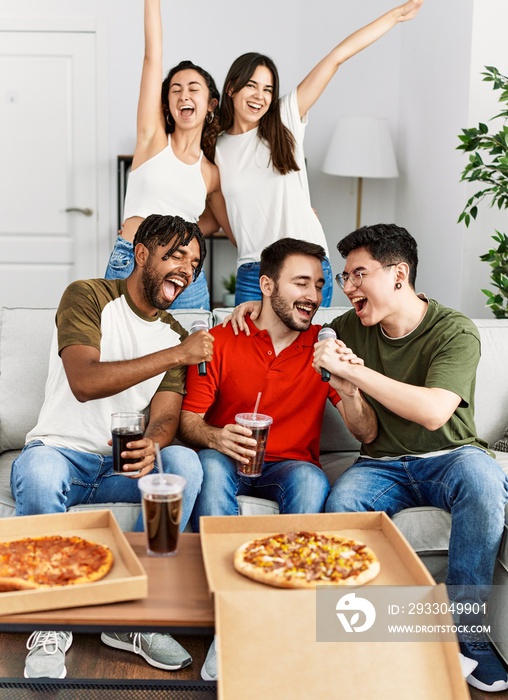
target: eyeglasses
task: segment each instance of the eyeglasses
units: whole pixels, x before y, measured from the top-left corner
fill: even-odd
[[[357,289],[361,286],[363,281],[363,275],[373,272],[377,270],[394,266],[398,265],[400,263],[392,263],[390,264],[386,264],[372,270],[355,270],[350,273],[338,273],[335,278],[336,282],[337,282],[341,289],[343,289],[349,280]]]

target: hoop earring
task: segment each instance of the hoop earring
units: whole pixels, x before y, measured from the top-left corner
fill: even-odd
[[[395,289],[399,290],[400,288],[401,290],[402,284],[399,282],[397,282],[395,285]]]
[[[213,110],[209,112],[208,112],[206,117],[206,121],[209,125],[210,124],[213,122],[215,115]]]
[[[168,112],[166,115],[165,119],[168,126],[170,127],[174,126],[173,122],[172,122],[170,113]]]

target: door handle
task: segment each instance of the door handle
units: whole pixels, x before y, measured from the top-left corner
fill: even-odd
[[[65,212],[76,212],[81,213],[86,216],[89,217],[93,215],[93,210],[89,208],[70,207],[65,209]]]

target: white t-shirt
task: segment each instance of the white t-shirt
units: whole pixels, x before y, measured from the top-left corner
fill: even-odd
[[[109,455],[112,448],[107,444],[111,437],[111,413],[122,411],[143,412],[149,405],[155,393],[159,391],[173,391],[183,395],[185,391],[185,367],[177,367],[148,379],[112,396],[80,403],[71,391],[59,352],[69,345],[87,345],[100,350],[100,362],[110,362],[135,359],[178,344],[189,334],[167,311],[159,311],[155,317],[146,316],[134,305],[127,291],[126,281],[122,279],[109,280],[97,279],[73,282],[65,291],[57,311],[55,332],[50,353],[49,371],[45,391],[45,399],[37,424],[27,435],[26,442],[39,439],[48,446],[67,448],[82,452]]]
[[[306,120],[300,118],[297,100],[297,89],[280,99],[281,118],[284,124],[293,134],[296,142],[295,158],[301,170],[282,175],[271,165],[269,146],[258,138],[258,128],[237,135],[221,134],[217,140],[216,160],[220,173],[222,190],[226,203],[229,220],[238,245],[238,266],[245,263],[259,261],[262,249],[285,236],[316,243],[322,246],[328,254],[328,247],[323,229],[311,206],[308,181],[303,149],[303,143]]]

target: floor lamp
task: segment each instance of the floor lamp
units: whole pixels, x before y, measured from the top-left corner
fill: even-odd
[[[387,121],[383,118],[371,117],[340,117],[328,147],[322,168],[323,172],[331,175],[357,178],[357,195],[356,228],[360,228],[361,220],[363,178],[398,178],[398,172],[393,145]]]

